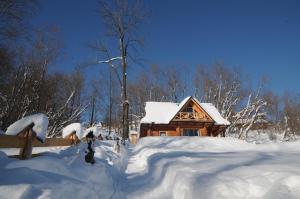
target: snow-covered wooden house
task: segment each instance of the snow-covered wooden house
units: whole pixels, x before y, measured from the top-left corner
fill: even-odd
[[[225,131],[230,124],[230,122],[223,118],[215,106],[210,103],[201,103],[196,99],[190,96],[189,96],[180,103],[162,102],[146,102],[146,106],[145,109],[146,113],[145,117],[141,119],[140,133],[140,137],[151,136],[216,136]]]

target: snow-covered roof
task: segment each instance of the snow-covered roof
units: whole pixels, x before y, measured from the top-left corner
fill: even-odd
[[[141,123],[146,123],[165,124],[169,124],[170,122],[175,116],[190,99],[194,99],[204,110],[214,121],[216,125],[230,125],[230,122],[221,116],[221,115],[214,105],[210,103],[201,103],[193,97],[189,96],[183,100],[178,104],[179,103],[165,102],[146,102],[146,106],[145,108],[146,114],[144,118],[142,118]]]
[[[39,139],[44,140],[47,132],[48,124],[49,123],[48,118],[45,114],[39,113],[37,114],[36,114],[24,117],[19,120],[15,122],[7,128],[6,133],[8,135],[16,135],[22,131],[25,128],[32,123],[34,123],[33,130],[36,134]]]
[[[169,102],[146,102],[146,106],[145,109],[146,113],[145,117],[141,119],[141,123],[151,123],[164,124],[168,124],[173,117],[176,113],[178,109],[178,104]]]

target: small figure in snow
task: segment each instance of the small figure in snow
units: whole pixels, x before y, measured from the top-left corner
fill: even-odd
[[[85,157],[85,161],[89,163],[94,164],[95,162],[94,157],[94,153],[95,153],[92,147],[93,142],[95,139],[95,137],[92,131],[90,131],[86,136],[86,140],[88,144],[88,151]]]
[[[116,144],[114,146],[114,150],[118,153],[120,153],[120,148],[119,139],[117,139]]]
[[[103,140],[103,138],[101,134],[99,134],[98,138],[99,140]]]

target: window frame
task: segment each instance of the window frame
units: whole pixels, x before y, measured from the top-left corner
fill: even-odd
[[[193,107],[191,106],[192,107],[187,107],[185,110],[186,112],[191,113],[195,112]]]

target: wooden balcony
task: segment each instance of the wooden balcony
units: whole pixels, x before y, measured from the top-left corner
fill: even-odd
[[[208,119],[206,115],[202,113],[192,112],[180,112],[176,115],[175,120],[179,121],[177,120],[194,120],[192,121],[197,120],[204,121],[208,120]]]

